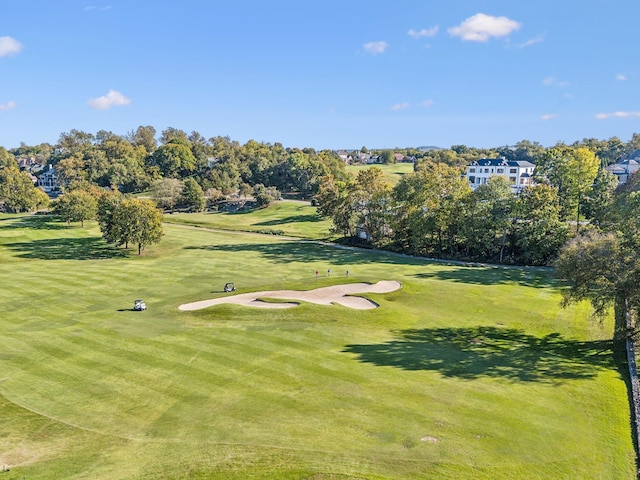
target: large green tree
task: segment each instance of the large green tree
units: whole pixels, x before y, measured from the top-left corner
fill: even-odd
[[[512,254],[515,262],[530,265],[547,265],[554,261],[559,249],[565,244],[568,234],[568,229],[566,223],[560,219],[560,205],[557,192],[554,188],[547,185],[543,184],[525,188],[516,198],[511,230]]]
[[[162,212],[157,209],[155,205],[151,200],[132,198],[126,198],[116,208],[113,215],[113,224],[114,234],[112,240],[117,245],[124,245],[127,249],[129,244],[137,245],[139,256],[146,246],[160,242],[163,235],[162,222]]]
[[[425,162],[419,171],[404,175],[394,189],[395,205],[394,209],[395,215],[394,234],[397,247],[401,250],[418,255],[455,257],[464,244],[464,223],[467,215],[466,210],[471,189],[462,175],[462,170],[443,163]]]
[[[178,201],[180,205],[187,208],[192,211],[201,211],[204,209],[206,202],[203,189],[193,178],[185,178],[181,194]]]
[[[96,216],[104,239],[109,243],[117,243],[117,229],[114,220],[115,211],[125,198],[118,190],[113,190],[102,194],[98,199]]]
[[[175,178],[189,175],[196,169],[196,159],[193,154],[186,139],[178,138],[173,138],[156,150],[151,157],[152,164],[158,167],[162,174],[166,177],[171,177]]]
[[[32,211],[37,205],[39,198],[36,187],[28,173],[19,170],[16,166],[12,167],[0,168],[0,201],[8,212],[23,212]]]
[[[563,216],[567,219],[572,219],[576,221],[576,231],[580,230],[581,204],[592,187],[600,166],[600,161],[591,150],[585,147],[577,147],[557,146],[544,153],[536,166],[535,173],[536,180],[540,183],[545,183],[557,188],[559,197],[563,210]]]
[[[82,190],[74,190],[59,197],[54,203],[54,212],[64,218],[67,223],[79,221],[83,228],[85,220],[90,220],[96,218],[97,208],[97,200],[94,194],[88,191]]]
[[[468,204],[464,211],[468,214],[464,224],[466,256],[485,261],[489,260],[502,262],[504,251],[515,199],[508,178],[501,176],[490,177],[486,184],[480,186],[468,196]]]

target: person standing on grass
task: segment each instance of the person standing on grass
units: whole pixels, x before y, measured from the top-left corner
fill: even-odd
[[[345,276],[348,278],[349,276],[349,271],[347,268]]]
[[[317,279],[319,275],[319,271],[317,270],[316,269],[315,274],[316,279]]]
[[[328,269],[327,272],[328,277],[330,277],[331,273],[331,269]]]

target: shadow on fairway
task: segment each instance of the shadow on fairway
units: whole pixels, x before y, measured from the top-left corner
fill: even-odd
[[[274,226],[291,223],[297,223],[301,222],[314,223],[319,222],[324,220],[321,216],[313,214],[308,214],[306,215],[295,215],[284,218],[277,219],[255,223],[254,226]]]
[[[417,274],[416,277],[423,279],[433,279],[463,283],[485,285],[515,284],[532,287],[541,288],[558,287],[552,282],[553,278],[550,272],[542,270],[538,271],[521,267],[513,268],[507,268],[499,266],[466,266],[462,267],[452,266],[449,269]]]
[[[52,215],[30,215],[17,218],[12,218],[2,219],[5,220],[12,220],[6,224],[1,225],[0,229],[30,228],[31,229],[59,230],[73,228],[57,217]]]
[[[529,335],[520,330],[491,327],[450,328],[407,330],[397,332],[397,339],[379,344],[347,345],[343,352],[355,354],[359,361],[380,366],[390,366],[412,371],[424,370],[437,372],[446,377],[456,377],[464,379],[475,379],[484,377],[499,378],[515,381],[552,383],[572,379],[588,379],[596,376],[601,369],[616,368],[612,351],[612,341],[592,341],[586,342],[564,339],[558,334],[551,334],[541,338]]]
[[[129,257],[129,251],[111,246],[105,243],[103,239],[99,238],[57,238],[55,239],[48,239],[34,240],[30,242],[13,243],[5,245],[10,249],[18,253],[18,257],[46,260],[89,260],[119,258]]]
[[[185,247],[187,249],[197,249],[213,251],[237,253],[248,252],[256,252],[277,263],[302,262],[323,262],[335,265],[347,265],[362,264],[374,262],[390,264],[413,265],[425,265],[425,260],[407,258],[373,250],[360,250],[345,248],[338,245],[331,245],[332,248],[312,242],[302,241],[289,241],[276,243],[257,243],[195,246]]]

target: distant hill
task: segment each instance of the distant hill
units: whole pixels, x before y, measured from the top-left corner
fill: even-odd
[[[420,146],[416,149],[423,151],[440,150],[444,148],[436,146],[435,146]]]

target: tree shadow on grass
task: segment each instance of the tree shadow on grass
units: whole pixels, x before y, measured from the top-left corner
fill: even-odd
[[[499,266],[451,266],[450,268],[436,271],[417,274],[416,277],[424,279],[433,279],[463,283],[470,284],[489,285],[514,284],[538,288],[558,287],[554,282],[554,278],[550,271],[543,269],[532,269],[524,267],[519,267],[515,268]]]
[[[359,361],[380,366],[390,366],[411,371],[435,371],[446,377],[455,377],[464,379],[501,378],[512,381],[553,383],[569,380],[594,378],[602,369],[615,369],[619,367],[614,360],[611,341],[590,341],[584,342],[566,339],[555,333],[541,338],[529,335],[520,330],[486,327],[462,328],[417,329],[398,331],[396,339],[380,344],[347,345],[343,352],[355,354]]]
[[[43,215],[28,215],[15,218],[11,218],[3,219],[4,221],[9,220],[11,221],[1,225],[0,224],[0,229],[7,229],[24,228],[50,230],[59,230],[72,228],[57,216],[46,214],[48,215],[41,214]]]
[[[28,242],[13,243],[5,245],[10,249],[18,253],[18,257],[46,260],[93,260],[119,258],[129,257],[130,253],[129,251],[109,245],[102,239],[94,237],[92,238],[60,238],[35,240]]]
[[[313,262],[334,265],[347,265],[364,264],[373,262],[390,264],[413,265],[424,265],[424,260],[405,258],[386,253],[373,250],[359,250],[346,248],[333,244],[329,247],[315,242],[301,241],[285,241],[274,243],[256,243],[191,246],[184,248],[233,253],[255,252],[277,263],[302,262],[308,263]]]
[[[313,214],[302,214],[300,215],[294,215],[284,218],[277,219],[255,223],[254,225],[259,226],[275,226],[284,224],[305,222],[308,223],[316,223],[324,220],[319,215]]]

